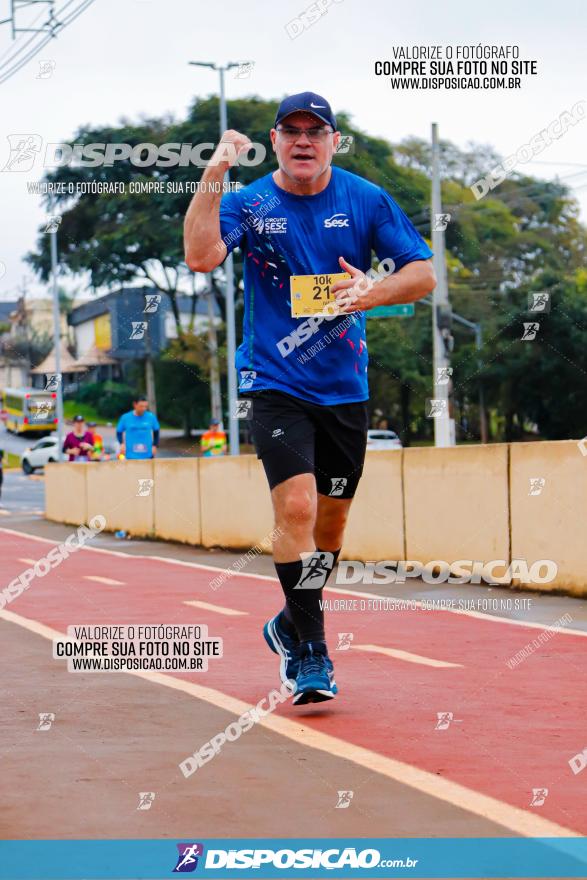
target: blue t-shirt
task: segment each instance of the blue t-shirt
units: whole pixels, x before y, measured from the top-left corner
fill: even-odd
[[[364,312],[324,319],[291,317],[290,276],[298,274],[310,275],[343,272],[337,259],[341,257],[364,272],[371,268],[373,250],[380,261],[391,258],[397,271],[411,261],[428,259],[433,253],[401,209],[385,190],[352,173],[333,166],[329,184],[321,193],[309,196],[294,195],[277,186],[271,173],[236,192],[226,194],[221,200],[220,217],[221,234],[229,252],[238,246],[242,248],[244,260],[244,308],[243,341],[235,355],[240,391],[276,389],[320,405],[330,405],[368,400],[367,366],[368,362]]]
[[[124,439],[126,450],[125,455],[127,459],[143,459],[152,458],[153,433],[161,428],[155,415],[147,410],[142,416],[135,415],[134,411],[129,411],[121,416],[117,426],[117,433],[124,433]]]

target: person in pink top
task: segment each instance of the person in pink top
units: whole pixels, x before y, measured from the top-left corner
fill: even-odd
[[[75,462],[86,461],[90,460],[90,454],[93,448],[94,440],[92,433],[86,429],[84,418],[80,415],[75,415],[73,422],[73,430],[67,434],[63,446],[63,452],[68,454],[69,462]]]

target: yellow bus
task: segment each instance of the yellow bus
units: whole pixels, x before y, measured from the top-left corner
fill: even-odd
[[[19,389],[5,388],[0,393],[1,411],[0,415],[6,426],[7,430],[15,433],[34,432],[38,433],[51,431],[55,430],[57,421],[56,414],[56,393],[30,388]]]

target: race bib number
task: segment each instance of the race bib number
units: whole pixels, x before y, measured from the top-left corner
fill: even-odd
[[[308,317],[324,313],[328,314],[327,306],[332,305],[336,302],[336,297],[330,293],[331,287],[337,282],[352,277],[347,273],[332,273],[334,274],[311,275],[294,275],[290,277],[291,315],[297,318]]]

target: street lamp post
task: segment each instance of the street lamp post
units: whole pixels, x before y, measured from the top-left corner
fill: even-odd
[[[451,318],[454,322],[466,327],[474,333],[477,352],[477,361],[479,369],[479,401],[480,423],[480,440],[482,444],[486,444],[488,440],[487,412],[486,414],[483,384],[481,374],[483,364],[481,354],[483,347],[483,332],[481,323],[473,322],[465,318],[461,315],[455,312],[451,312]],[[432,298],[428,296],[420,301],[434,309],[434,303]]]
[[[433,252],[433,260],[437,281],[433,294],[433,379],[434,397],[443,403],[443,411],[440,417],[435,418],[434,423],[435,446],[441,447],[455,446],[454,423],[451,417],[450,404],[450,378],[448,384],[438,382],[442,372],[450,368],[450,359],[449,348],[447,344],[450,332],[448,327],[442,327],[441,323],[450,323],[450,312],[445,257],[445,247],[443,225],[440,221],[442,213],[438,129],[437,124],[432,123],[432,180],[431,203],[431,221]]]
[[[235,365],[236,343],[235,314],[234,269],[232,252],[227,257],[224,264],[225,276],[226,322],[227,332],[227,359],[229,422],[229,451],[231,455],[239,455],[239,422],[236,416],[237,386]],[[227,128],[227,113],[224,76],[225,71],[240,65],[232,62],[222,66],[209,62],[189,61],[190,65],[210,68],[219,72],[220,80],[220,137]],[[224,180],[228,182],[230,178],[227,170]]]
[[[62,449],[64,440],[64,420],[61,363],[61,353],[60,349],[61,341],[60,315],[57,279],[58,266],[57,251],[57,234],[58,224],[55,224],[50,234],[52,283],[53,327],[56,382],[57,449],[57,459],[60,463],[63,459]]]
[[[212,274],[208,273],[207,277],[208,281],[208,289],[205,297],[207,306],[208,320],[208,344],[210,355],[211,410],[211,415],[213,420],[222,421],[222,406],[219,363],[217,337],[215,321],[214,298],[212,279]]]

